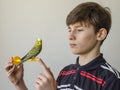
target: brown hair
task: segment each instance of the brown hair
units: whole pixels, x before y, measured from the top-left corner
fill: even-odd
[[[94,2],[86,2],[81,4],[80,4],[71,11],[68,15],[66,20],[66,24],[69,26],[70,24],[74,24],[78,22],[82,23],[81,24],[85,23],[83,24],[88,24],[88,25],[90,24],[94,26],[95,32],[98,32],[101,28],[105,28],[107,31],[108,34],[111,27],[111,16],[110,9],[107,7],[103,7],[100,5]]]

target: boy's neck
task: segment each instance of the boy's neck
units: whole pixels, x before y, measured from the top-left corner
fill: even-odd
[[[97,52],[92,52],[85,54],[81,54],[79,60],[80,67],[81,66],[86,65],[87,64],[97,57],[98,56],[100,55],[100,51],[95,51]]]

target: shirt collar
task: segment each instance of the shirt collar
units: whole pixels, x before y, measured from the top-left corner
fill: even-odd
[[[101,53],[100,55],[87,64],[82,66],[80,66],[79,61],[79,57],[77,57],[76,63],[78,67],[79,67],[85,70],[89,70],[94,69],[98,67],[102,64],[106,62],[104,58],[103,59],[103,54]]]

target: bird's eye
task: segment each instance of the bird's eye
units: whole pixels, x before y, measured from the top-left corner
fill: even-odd
[[[40,42],[38,42],[37,45],[40,45]]]

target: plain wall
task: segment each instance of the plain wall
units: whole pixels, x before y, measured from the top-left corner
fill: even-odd
[[[120,47],[119,49],[120,43],[120,39],[119,41],[120,36],[120,32],[119,28],[120,20],[119,18],[120,14],[119,7],[120,9],[120,0],[0,0],[0,90],[15,90],[15,89],[8,79],[6,75],[6,73],[4,69],[5,62],[11,58],[13,56],[14,56],[18,55],[22,57],[23,56],[29,51],[34,44],[35,41],[37,37],[41,37],[43,41],[43,47],[42,51],[39,55],[44,61],[47,65],[49,67],[50,67],[54,74],[55,78],[57,78],[57,76],[60,70],[65,66],[71,63],[75,63],[76,57],[76,56],[72,54],[69,48],[68,39],[68,32],[66,24],[66,17],[69,12],[77,5],[82,2],[89,1],[94,1],[98,2],[102,5],[104,6],[108,6],[111,10],[112,14],[112,27],[110,32],[102,47],[102,51],[104,54],[104,56],[109,63],[118,70],[120,71]],[[29,62],[25,62],[27,63],[24,63],[25,70],[23,71],[25,72],[24,77],[27,87],[28,86],[29,90],[35,90],[34,85],[34,81],[36,80],[37,76],[42,70],[39,64],[40,63],[35,62],[31,63]]]

